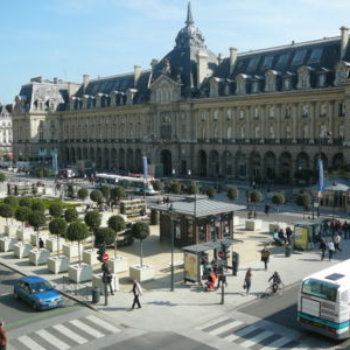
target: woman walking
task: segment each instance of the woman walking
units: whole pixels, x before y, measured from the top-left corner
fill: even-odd
[[[265,270],[267,270],[268,262],[269,262],[270,252],[267,247],[266,244],[261,252],[261,261],[264,262],[264,266]]]
[[[252,272],[251,268],[248,268],[248,269],[245,275],[244,283],[244,287],[246,290],[246,294],[248,295],[250,291],[251,285]]]

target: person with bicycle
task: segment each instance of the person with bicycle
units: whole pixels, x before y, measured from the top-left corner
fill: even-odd
[[[271,282],[272,292],[275,293],[277,292],[279,288],[282,281],[277,271],[275,271],[272,276],[268,279],[268,282]]]

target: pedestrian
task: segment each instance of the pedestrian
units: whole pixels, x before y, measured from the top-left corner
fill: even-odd
[[[329,260],[330,262],[332,258],[335,251],[335,247],[333,241],[329,240],[327,244],[329,255]]]
[[[286,240],[287,242],[285,234],[282,228],[281,228],[278,233],[278,236],[281,242],[283,242],[283,244],[286,244]]]
[[[218,277],[218,283],[216,289],[217,289],[221,288],[219,287],[223,285],[226,287],[228,286],[226,278],[226,276],[223,272],[222,274],[219,274]]]
[[[265,270],[267,270],[270,254],[270,252],[267,247],[267,245],[265,245],[261,252],[261,261],[264,262],[264,266]]]
[[[39,243],[39,247],[40,249],[44,248],[44,242],[42,238],[40,236]]]
[[[112,286],[112,282],[113,276],[107,263],[105,262],[103,262],[102,267],[103,277],[103,281],[107,286],[107,291],[109,285],[111,295],[114,295]]]
[[[292,244],[291,239],[291,237],[293,233],[292,229],[288,226],[286,229],[286,235],[288,244],[290,245]]]
[[[252,272],[251,268],[247,268],[249,269],[246,272],[244,282],[243,288],[246,290],[246,294],[248,295],[250,291],[251,285]]]
[[[6,350],[6,348],[8,340],[7,336],[7,332],[5,328],[5,323],[6,322],[2,321],[0,323],[0,350]]]
[[[343,250],[340,247],[341,237],[338,232],[336,232],[333,238],[334,245],[335,249],[335,251],[337,250],[341,252]]]
[[[327,247],[326,243],[323,238],[320,243],[320,246],[319,247],[321,251],[321,261],[324,260],[325,255]]]
[[[270,208],[269,204],[266,203],[265,206],[265,213],[268,217]]]
[[[137,304],[140,309],[141,307],[141,305],[139,300],[139,296],[142,295],[142,288],[140,284],[137,280],[134,280],[133,286],[130,292],[131,294],[131,291],[134,295],[134,298],[133,303],[131,309],[134,309],[136,304]]]

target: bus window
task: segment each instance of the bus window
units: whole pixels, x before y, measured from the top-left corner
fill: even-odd
[[[318,280],[310,279],[303,281],[302,288],[302,293],[307,294],[323,299],[335,302],[336,301],[338,285],[333,284]]]

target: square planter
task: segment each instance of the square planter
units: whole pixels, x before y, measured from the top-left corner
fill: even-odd
[[[63,255],[61,255],[54,257],[50,257],[48,260],[48,270],[53,273],[56,274],[63,272],[67,272],[69,268],[69,259],[68,257]]]
[[[14,245],[14,253],[15,257],[20,258],[25,258],[29,256],[29,253],[32,249],[32,245],[29,243],[18,243]]]
[[[260,230],[262,227],[262,220],[256,219],[252,220],[246,220],[246,222],[245,229],[249,231],[253,231]]]
[[[5,225],[5,235],[10,237],[14,237],[16,236],[17,226],[13,225]]]
[[[5,237],[0,239],[0,251],[5,252],[13,251],[14,249],[14,245],[18,243],[17,238]]]
[[[269,226],[269,231],[270,233],[274,233],[276,229],[277,233],[280,229],[281,228],[279,224],[275,223],[270,223]]]
[[[98,249],[90,249],[88,250],[84,250],[83,255],[83,262],[87,264],[92,265],[101,264],[101,262],[96,258],[98,258],[98,254],[97,253]]]
[[[82,263],[81,265],[77,264],[71,265],[68,270],[69,279],[77,283],[83,282],[86,281],[91,281],[92,277],[92,269],[90,265]]]
[[[93,274],[92,281],[92,287],[99,287],[100,291],[100,294],[104,295],[105,286],[104,285],[102,277],[104,275],[101,273],[97,274]],[[115,292],[119,291],[119,278],[114,274],[112,274],[112,279],[111,283],[113,292]],[[108,287],[108,293],[110,292],[110,288],[108,284],[107,289]]]
[[[238,216],[234,216],[233,219],[233,226],[239,226],[240,224],[240,218]]]
[[[36,232],[30,234],[30,241],[33,246],[36,246],[37,234]],[[46,243],[46,238],[47,240],[49,236],[48,233],[41,233],[40,231],[38,238],[38,242],[40,238],[42,238],[44,242],[45,245]]]
[[[17,239],[23,241],[27,241],[27,242],[31,241],[31,234],[33,234],[33,231],[28,229],[23,229],[25,230],[19,229],[17,229],[16,234]]]
[[[62,250],[62,247],[65,242],[65,239],[61,237],[60,236],[58,240],[57,241],[57,237],[49,237],[51,238],[47,238],[45,244],[47,249],[51,252],[57,252],[58,249],[57,244],[59,245],[59,250]]]
[[[141,282],[142,282],[154,279],[155,275],[155,271],[153,267],[150,265],[143,265],[142,267],[139,265],[133,265],[135,266],[130,266],[129,271],[129,277],[131,280],[135,280],[135,279]]]
[[[63,249],[63,254],[68,257],[70,261],[73,259],[78,257],[79,256],[78,243],[66,243],[62,245]],[[80,248],[82,251],[83,247],[82,244]]]
[[[47,249],[41,248],[43,249],[37,249],[35,248],[29,252],[29,262],[35,266],[47,264],[50,253]]]
[[[128,262],[127,258],[121,256],[117,256],[117,257],[110,258],[107,262],[108,265],[112,273],[117,273],[124,272],[128,270]]]

